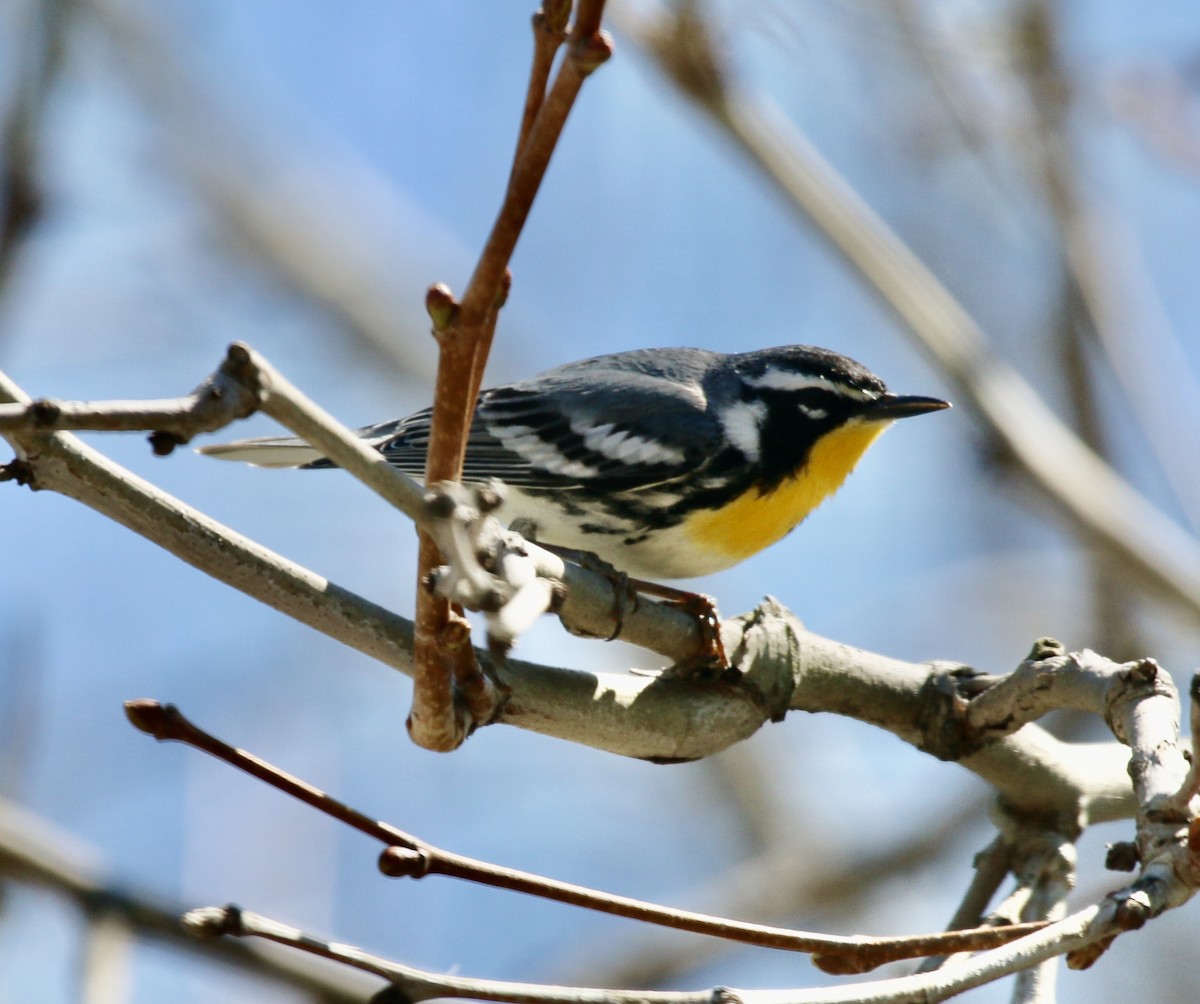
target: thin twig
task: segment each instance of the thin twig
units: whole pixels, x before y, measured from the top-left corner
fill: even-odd
[[[547,85],[557,52],[567,36],[566,30],[571,10],[570,0],[547,0],[533,16],[534,51],[525,103],[513,161],[514,170],[545,97]]]
[[[247,376],[247,359],[241,346],[234,346],[217,371],[186,397],[156,400],[89,402],[43,400],[0,403],[0,433],[42,433],[77,430],[118,432],[149,431],[151,445],[157,454],[166,455],[198,435],[219,430],[254,413],[260,406],[257,380]]]
[[[759,946],[814,954],[818,966],[837,972],[864,972],[884,963],[939,951],[976,950],[1006,943],[1038,929],[1038,924],[902,938],[838,937],[741,922],[661,906],[498,866],[443,850],[386,823],[373,819],[280,769],[199,729],[172,706],[148,700],[126,702],[126,711],[132,725],[161,741],[176,741],[197,748],[386,845],[379,868],[389,876],[418,878],[439,874],[645,922]]]
[[[792,989],[750,990],[722,987],[701,991],[628,991],[512,983],[437,974],[376,957],[352,946],[324,941],[299,930],[234,906],[193,910],[183,921],[198,936],[261,937],[352,966],[391,981],[398,991],[394,999],[383,995],[382,1000],[418,1001],[447,996],[523,1004],[711,1004],[730,1000],[752,1004],[934,1004],[1061,954],[1064,949],[1082,950],[1122,932],[1125,921],[1114,902],[1084,908],[1074,915],[1008,945],[991,950],[938,972],[838,987],[808,990]]]
[[[375,1000],[421,1001],[441,997],[456,997],[519,1004],[714,1004],[713,991],[694,992],[589,990],[468,978],[420,970],[376,956],[350,945],[318,939],[298,929],[234,906],[193,910],[184,917],[184,925],[197,937],[258,937],[340,963],[385,979],[399,991],[395,997],[377,996]]]
[[[604,0],[581,3],[568,43],[567,53],[549,90],[526,125],[522,125],[507,190],[497,216],[459,304],[441,287],[431,288],[431,315],[440,350],[426,468],[426,484],[460,481],[469,429],[494,333],[498,311],[507,295],[508,265],[568,115],[586,77],[609,57],[612,44],[598,31]],[[481,680],[460,620],[454,618],[449,602],[422,589],[417,594],[413,700],[408,733],[418,745],[435,750],[455,749],[464,739],[467,730],[454,700],[455,684]],[[422,540],[417,580],[424,583],[438,561],[432,541]],[[542,47],[536,46],[531,88],[535,87]],[[473,706],[478,700],[472,696],[465,703]]]

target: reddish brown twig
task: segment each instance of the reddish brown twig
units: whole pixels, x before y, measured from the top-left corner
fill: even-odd
[[[543,103],[554,61],[560,47],[567,38],[567,27],[571,10],[570,0],[546,0],[541,9],[534,14],[532,21],[534,40],[534,51],[522,120],[513,160],[514,172],[526,143],[534,121]]]
[[[375,820],[307,783],[242,750],[233,747],[196,727],[174,707],[149,700],[127,701],[125,708],[132,725],[162,741],[179,741],[203,751],[387,845],[380,859],[380,869],[389,876],[420,878],[430,874],[444,875],[641,921],[764,947],[812,954],[818,967],[836,973],[866,972],[886,962],[938,953],[985,949],[1004,944],[1041,928],[1043,924],[1028,924],[901,938],[840,937],[725,919],[690,911],[678,910],[484,862],[440,849],[387,823]]]
[[[468,432],[500,310],[509,290],[508,265],[573,102],[587,76],[611,55],[611,43],[599,30],[604,0],[581,2],[568,42],[567,54],[549,91],[545,88],[571,5],[560,2],[549,3],[534,19],[535,52],[509,185],[497,217],[460,303],[441,284],[431,288],[427,302],[440,350],[426,472],[426,485],[460,480]],[[461,644],[466,624],[448,602],[423,589],[418,592],[414,646],[414,695],[408,730],[415,743],[431,750],[455,749],[492,697],[485,677],[479,672],[470,645]],[[419,580],[423,583],[440,560],[436,547],[423,537],[419,561]],[[455,690],[469,689],[463,701],[456,701]],[[464,705],[472,710],[468,717],[460,712]]]

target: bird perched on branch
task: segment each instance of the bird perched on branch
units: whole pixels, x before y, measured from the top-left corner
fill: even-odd
[[[572,363],[516,383],[481,392],[467,443],[463,480],[469,483],[497,478],[508,487],[497,517],[505,523],[520,519],[534,524],[538,541],[592,553],[630,575],[651,580],[700,576],[732,566],[782,538],[840,486],[869,446],[894,420],[950,407],[938,398],[889,394],[882,380],[853,360],[826,349],[793,345],[734,354],[684,348],[633,350]],[[422,479],[429,440],[430,408],[405,418],[362,428],[358,434],[400,470]],[[204,447],[204,454],[269,467],[333,467],[302,440],[268,438]]]

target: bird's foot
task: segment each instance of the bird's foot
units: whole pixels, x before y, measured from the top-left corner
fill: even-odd
[[[643,595],[683,610],[696,619],[701,633],[701,646],[694,657],[671,668],[667,675],[684,676],[705,675],[723,672],[729,665],[720,635],[720,620],[715,601],[712,597],[650,581],[633,578],[592,552],[549,545],[542,543],[543,547],[565,559],[608,578],[614,588],[613,631],[607,640],[615,640],[621,633],[627,613],[636,609]]]

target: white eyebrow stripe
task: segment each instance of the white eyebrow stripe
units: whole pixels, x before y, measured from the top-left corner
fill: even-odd
[[[758,462],[761,452],[761,426],[766,416],[767,406],[762,400],[752,402],[737,402],[722,409],[718,417],[730,442],[752,462]]]
[[[874,399],[880,395],[876,392],[863,390],[822,376],[797,373],[778,369],[769,369],[760,376],[745,378],[746,384],[754,388],[794,391],[817,389],[831,391],[842,395],[865,400]]]

